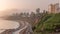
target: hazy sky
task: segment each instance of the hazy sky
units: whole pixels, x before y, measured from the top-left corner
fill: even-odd
[[[0,10],[11,9],[11,8],[15,9],[13,8],[22,9],[32,9],[32,10],[37,8],[41,8],[43,11],[43,9],[47,9],[49,4],[53,3],[57,3],[59,1],[57,0],[0,0]]]

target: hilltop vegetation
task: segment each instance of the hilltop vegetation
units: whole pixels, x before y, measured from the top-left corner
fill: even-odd
[[[58,14],[47,14],[42,18],[40,19],[39,23],[35,26],[34,33],[35,34],[41,34],[39,33],[44,34],[45,34],[53,32],[60,32],[60,13]]]

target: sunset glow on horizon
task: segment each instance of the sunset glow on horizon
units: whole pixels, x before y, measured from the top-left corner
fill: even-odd
[[[41,8],[43,11],[43,9],[47,9],[48,5],[52,3],[57,3],[59,1],[57,0],[0,0],[0,11],[3,10],[15,8],[20,9],[32,9]]]

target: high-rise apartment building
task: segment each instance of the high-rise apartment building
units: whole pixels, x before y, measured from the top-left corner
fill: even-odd
[[[48,8],[49,12],[50,13],[59,13],[60,12],[59,3],[55,3],[57,4],[50,4],[49,6],[49,10]]]

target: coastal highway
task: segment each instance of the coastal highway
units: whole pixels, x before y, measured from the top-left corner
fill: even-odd
[[[0,33],[1,34],[32,34],[33,33],[31,25],[27,22],[25,21],[13,21],[13,24],[11,23],[12,26],[11,26],[7,25],[7,26],[5,25],[5,27],[10,26],[9,27],[11,28],[0,29],[0,31],[3,31],[1,32]],[[8,22],[9,22],[10,25],[10,20],[5,20],[1,20],[4,22],[5,21],[5,23]],[[1,24],[3,25],[5,24]],[[13,25],[14,23],[15,25]],[[11,22],[12,22],[12,21],[11,20]],[[17,24],[15,24],[15,23],[16,23]]]
[[[16,21],[19,22],[20,26],[20,27],[17,28],[15,32],[12,33],[14,34],[32,34],[33,33],[31,25],[27,22],[25,21]]]

